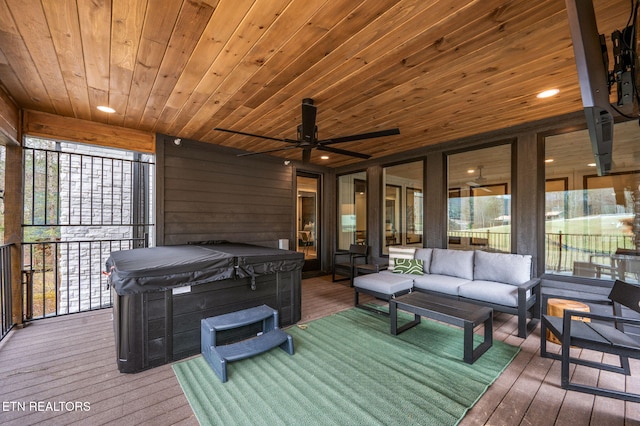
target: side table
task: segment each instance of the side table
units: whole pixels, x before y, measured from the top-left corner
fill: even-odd
[[[379,272],[388,268],[388,264],[356,264],[355,267],[355,276],[362,274],[368,274],[375,273]]]
[[[350,282],[350,286],[353,287],[353,280],[356,276],[361,275],[371,274],[379,272],[388,268],[388,264],[356,264],[353,269],[351,278]]]
[[[547,312],[549,315],[562,318],[565,310],[569,310],[583,312],[590,312],[590,307],[586,304],[576,301],[557,298],[550,298],[547,302]],[[551,342],[558,344],[562,343],[547,329],[546,339]],[[574,316],[573,315],[572,320],[578,320],[586,322],[590,322],[590,318],[585,318]]]

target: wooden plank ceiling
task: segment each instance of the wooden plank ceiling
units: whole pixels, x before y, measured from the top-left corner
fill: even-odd
[[[193,139],[250,151],[260,151],[283,147],[285,143],[212,131],[215,126],[280,138],[296,138],[303,98],[313,98],[318,109],[317,122],[320,139],[399,127],[402,135],[340,144],[341,148],[380,157],[441,142],[581,110],[582,106],[564,0],[465,0],[459,1],[389,0],[0,0],[0,81],[21,108]],[[630,12],[629,0],[595,0],[599,30],[607,35],[625,26]],[[320,160],[320,152],[314,150],[311,162],[336,167],[362,160],[332,153],[330,160]],[[556,87],[561,93],[546,101],[535,98],[537,92]],[[293,160],[301,159],[301,149],[290,149],[275,154]],[[110,105],[117,113],[109,115],[95,109],[100,105]]]

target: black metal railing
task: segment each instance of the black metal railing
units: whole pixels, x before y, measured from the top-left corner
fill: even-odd
[[[623,235],[603,235],[571,234],[558,232],[545,234],[545,250],[546,256],[545,263],[547,271],[562,273],[572,271],[576,262],[590,263],[598,259],[607,258],[615,254],[618,249],[635,249],[633,236]]]
[[[122,239],[118,240],[54,241],[23,243],[23,281],[24,285],[23,304],[24,319],[29,320],[105,308],[112,306],[112,296],[105,273],[105,263],[111,252],[131,249],[145,244],[139,239]]]
[[[454,248],[477,250],[484,250],[498,252],[503,252],[507,253],[511,251],[511,234],[503,232],[492,232],[489,230],[481,231],[449,231],[448,235],[449,243],[449,247]]]
[[[146,160],[140,160],[138,154],[132,154],[132,158],[113,158],[87,154],[26,147],[23,150],[25,168],[24,211],[23,226],[31,227],[93,225],[112,226],[129,225],[133,222],[147,223],[150,172],[154,173],[154,164]]]
[[[111,293],[107,287],[107,280],[103,274],[105,261],[112,251],[150,246],[149,235],[153,235],[152,212],[154,164],[152,156],[141,154],[46,140],[27,139],[28,147],[24,147],[23,240],[22,245],[23,319],[28,320],[85,311],[111,306]]]
[[[605,263],[620,249],[635,249],[633,235],[605,235],[571,234],[559,232],[545,234],[545,272],[564,274],[573,272],[576,263],[596,264]],[[451,231],[448,234],[450,248],[477,249],[500,252],[510,252],[510,234],[483,230],[481,231]]]
[[[13,301],[12,295],[11,264],[11,248],[14,244],[6,244],[1,246],[0,247],[0,313],[1,321],[0,340],[5,337],[14,325],[12,305]]]

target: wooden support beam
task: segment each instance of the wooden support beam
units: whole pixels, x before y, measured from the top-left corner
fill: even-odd
[[[137,130],[78,119],[29,110],[25,110],[23,118],[23,133],[27,135],[60,140],[104,146],[141,152],[155,153],[155,133]]]
[[[4,238],[5,244],[13,244],[11,251],[11,263],[10,267],[11,271],[12,293],[12,319],[15,324],[22,324],[22,318],[22,249],[22,230],[21,221],[23,216],[22,201],[23,188],[22,173],[22,147],[14,144],[8,144],[6,147],[6,159],[5,184],[4,201],[6,213],[4,217],[5,233]]]
[[[22,152],[20,128],[20,109],[10,96],[5,91],[0,85],[0,144],[6,145],[6,164],[4,180],[4,206],[5,210],[4,221],[4,244],[14,244],[11,248],[11,264],[9,265],[11,276],[12,308],[12,322],[16,324],[22,324],[22,282],[21,278],[22,262],[21,248],[22,238],[22,228],[21,224],[22,214],[22,196],[23,192],[22,173]]]
[[[20,110],[16,104],[5,91],[4,87],[0,86],[0,143],[4,144],[13,143],[18,144],[19,142],[18,134]]]

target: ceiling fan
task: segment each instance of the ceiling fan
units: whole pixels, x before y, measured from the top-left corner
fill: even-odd
[[[478,188],[486,192],[492,192],[490,189],[483,186],[487,179],[483,177],[482,173],[484,166],[480,165],[478,167],[477,165],[478,172],[478,176],[473,179],[472,181],[466,182],[466,184],[473,188]]]
[[[375,138],[401,134],[398,128],[397,128],[320,140],[318,138],[318,130],[316,124],[316,118],[317,108],[314,104],[313,99],[305,98],[302,102],[302,124],[297,126],[297,139],[277,138],[215,127],[214,130],[277,141],[288,143],[286,147],[257,152],[252,152],[240,154],[237,156],[245,156],[269,153],[296,148],[302,148],[302,159],[303,163],[309,163],[311,156],[311,152],[313,148],[323,151],[365,159],[371,158],[370,155],[365,154],[333,147],[331,145],[335,144]]]

